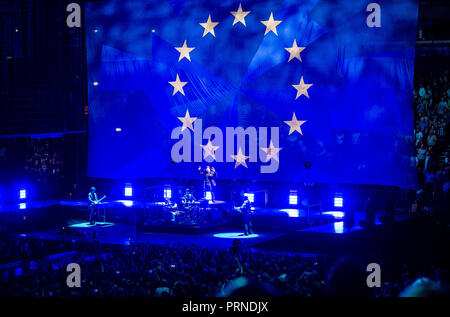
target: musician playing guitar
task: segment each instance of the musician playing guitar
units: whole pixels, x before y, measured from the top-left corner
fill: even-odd
[[[234,207],[234,210],[238,211],[242,216],[242,221],[244,229],[244,235],[247,236],[254,233],[251,219],[252,213],[251,202],[250,202],[248,197],[244,195],[243,199],[244,198],[243,204],[239,207]]]
[[[96,218],[98,222],[99,220],[99,209],[98,207],[102,200],[106,198],[106,194],[100,199],[98,199],[98,198],[95,187],[91,187],[91,189],[88,195],[89,202],[90,216],[89,222],[92,226],[96,224]]]

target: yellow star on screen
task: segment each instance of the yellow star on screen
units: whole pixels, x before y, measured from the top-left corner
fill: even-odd
[[[211,17],[209,14],[207,22],[202,23],[198,23],[204,28],[203,36],[201,37],[203,37],[209,33],[211,33],[215,38],[215,34],[214,29],[219,23],[220,22],[213,22],[211,21]]]
[[[301,129],[301,125],[302,125],[307,121],[298,121],[294,111],[293,116],[291,121],[283,121],[287,124],[288,124],[290,128],[289,135],[295,131],[299,132],[302,136],[303,134]]]
[[[178,117],[179,120],[183,123],[181,131],[183,131],[187,128],[191,129],[193,132],[193,122],[198,118],[194,117],[190,117],[190,115],[188,110],[188,108],[184,117]]]
[[[215,151],[220,147],[218,146],[213,146],[209,138],[207,145],[201,145],[204,151],[204,159],[205,159],[209,156],[211,156],[215,161]]]
[[[177,61],[181,61],[184,58],[189,59],[187,60],[191,61],[190,56],[190,52],[196,48],[194,47],[187,47],[187,44],[185,39],[183,46],[181,47],[175,47],[175,49],[180,53],[179,60]]]
[[[279,163],[279,159],[278,155],[279,151],[283,148],[278,148],[274,147],[272,140],[271,140],[268,148],[262,148],[260,149],[266,153],[266,161],[268,161],[273,158],[275,160]]]
[[[174,87],[173,94],[174,95],[178,92],[183,93],[181,94],[185,95],[184,93],[183,86],[187,84],[187,82],[184,82],[180,81],[178,73],[176,76],[176,80],[174,81],[169,81],[169,85],[170,84]]]
[[[245,19],[245,17],[252,11],[243,11],[242,9],[241,2],[237,11],[230,11],[230,13],[234,16],[234,20],[232,25],[234,25],[239,22],[246,26]]]
[[[266,26],[266,29],[264,35],[265,35],[271,31],[275,33],[278,36],[276,27],[283,21],[279,20],[274,20],[272,11],[269,18],[269,19],[265,21],[259,21]]]
[[[305,48],[306,47],[298,47],[295,38],[292,47],[285,48],[290,54],[288,62],[292,60],[293,58],[297,58],[300,62],[302,62],[300,54]]]
[[[240,165],[242,165],[248,168],[246,161],[249,157],[250,156],[247,156],[243,155],[242,150],[243,149],[239,148],[238,153],[237,155],[231,155],[231,156],[235,161],[236,159],[235,168],[236,168]]]
[[[303,80],[303,76],[302,76],[299,84],[297,85],[291,85],[297,90],[297,94],[295,99],[299,98],[301,95],[305,95],[309,99],[308,90],[314,84],[305,84]]]

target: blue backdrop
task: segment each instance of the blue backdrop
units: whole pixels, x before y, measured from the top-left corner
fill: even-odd
[[[305,182],[331,182],[379,184],[416,188],[417,181],[411,159],[414,154],[413,139],[413,112],[412,99],[417,3],[413,0],[377,1],[381,9],[381,27],[368,27],[366,6],[372,1],[352,0],[247,0],[194,1],[184,0],[114,0],[105,2],[87,3],[86,11],[89,93],[89,177],[128,179],[148,177],[197,177],[197,163],[171,162],[171,148],[178,141],[171,139],[172,129],[181,126],[180,118],[189,110],[190,116],[202,119],[203,126],[232,127],[279,127],[279,168],[276,173],[260,174],[261,162],[247,162],[248,169],[231,162],[213,163],[221,178]],[[308,90],[309,99],[303,95],[296,99],[296,89],[291,85],[298,84],[302,75],[306,84],[314,84]],[[289,133],[289,127],[284,121],[291,120],[294,111],[298,120],[306,121],[301,127],[303,135],[297,132]],[[260,21],[268,20],[272,11],[274,20],[282,21],[276,28],[278,36],[273,32],[264,35],[266,28]],[[301,53],[301,62],[295,58],[288,62],[290,54],[285,48],[292,47],[294,38],[299,47],[306,47]],[[243,11],[251,11],[245,18],[245,25],[240,22],[233,25],[234,17],[229,11],[237,11],[241,2]],[[173,47],[181,47],[186,39],[188,47],[196,47],[190,53],[191,62],[185,58],[179,61],[180,53]],[[210,14],[212,22],[220,22],[214,29],[215,35],[209,34],[202,37],[204,29],[199,23],[206,22]],[[174,89],[168,82],[175,80],[177,74],[185,82],[184,95],[179,92],[172,96]],[[305,161],[311,162],[311,169],[304,168]],[[192,133],[188,128],[184,133]]]

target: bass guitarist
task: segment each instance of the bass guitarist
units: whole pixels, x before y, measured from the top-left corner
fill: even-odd
[[[95,187],[91,187],[91,189],[88,195],[90,214],[90,216],[89,221],[90,225],[95,225],[97,220],[98,222],[99,220],[99,205],[104,198],[106,198],[106,194],[100,199],[98,199],[98,198]]]

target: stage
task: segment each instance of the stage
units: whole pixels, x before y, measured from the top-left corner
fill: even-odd
[[[24,234],[43,239],[54,240],[68,239],[87,242],[92,241],[94,236],[102,243],[113,245],[146,244],[165,246],[182,245],[209,248],[229,248],[234,239],[239,239],[244,246],[257,250],[280,252],[291,252],[305,254],[342,254],[356,252],[367,249],[365,242],[369,236],[373,237],[382,234],[385,226],[380,221],[382,215],[377,215],[375,227],[370,231],[359,224],[366,218],[363,212],[352,212],[355,224],[349,228],[345,224],[346,214],[345,210],[311,211],[299,209],[254,208],[253,221],[255,234],[245,236],[240,224],[231,219],[227,221],[205,225],[179,226],[174,225],[144,226],[140,214],[152,203],[144,201],[110,201],[105,204],[108,208],[106,221],[91,225],[88,221],[89,215],[86,202],[73,200],[28,202],[26,206],[19,204],[1,206],[0,213],[2,220],[8,218],[10,223],[15,222],[15,226],[10,226],[16,234]],[[401,214],[393,216],[393,223],[400,224],[406,222],[411,218],[406,215]]]

